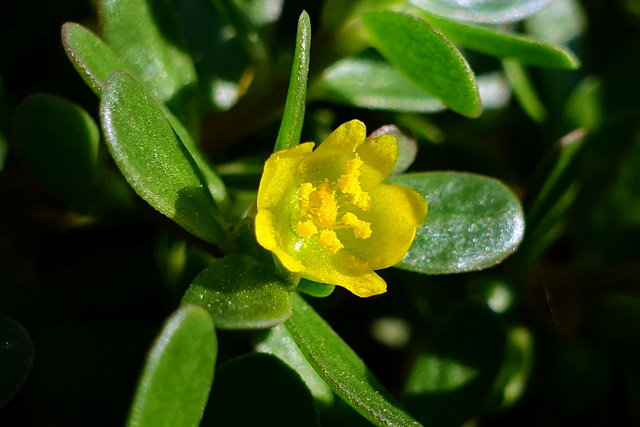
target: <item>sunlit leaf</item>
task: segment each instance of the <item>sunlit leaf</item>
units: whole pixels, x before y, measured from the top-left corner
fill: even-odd
[[[408,78],[426,92],[439,99],[449,108],[461,114],[471,117],[477,117],[481,112],[481,105],[474,75],[466,61],[456,47],[428,24],[414,16],[388,11],[371,11],[362,16],[371,42],[382,55]]]
[[[248,256],[242,255],[230,255],[213,262],[197,276],[183,297],[183,302],[202,305],[208,309],[218,328],[227,329],[256,329],[270,327],[284,322],[291,314],[291,306],[290,293],[281,278],[269,267]]]
[[[220,215],[218,207],[203,183],[203,179],[192,158],[176,134],[163,113],[156,103],[132,77],[122,72],[117,72],[108,80],[102,97],[100,114],[104,133],[111,153],[124,176],[137,193],[156,209],[196,236],[208,242],[226,246],[230,244],[228,231]]]
[[[464,272],[482,269],[497,264],[516,250],[523,236],[524,230],[524,216],[519,200],[505,185],[495,179],[471,174],[451,172],[427,172],[392,176],[387,181],[413,188],[425,196],[428,203],[428,211],[426,220],[418,230],[414,242],[405,257],[396,267],[427,274],[443,274]]]
[[[306,105],[307,77],[309,67],[310,55],[311,30],[309,17],[307,13],[303,11],[299,18],[295,53],[285,107],[280,128],[276,142],[274,152],[284,149],[289,149],[299,144],[302,130]]]
[[[480,22],[488,22],[495,23],[516,21],[532,15],[544,7],[544,6],[552,0],[470,0],[466,1],[452,0],[411,0],[412,4],[424,10],[453,19],[465,21]]]

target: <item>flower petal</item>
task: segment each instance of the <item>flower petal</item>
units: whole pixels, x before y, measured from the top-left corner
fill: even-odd
[[[309,256],[305,257],[304,262],[305,266],[304,277],[319,282],[337,285],[345,288],[360,297],[367,297],[380,294],[386,292],[386,282],[379,276],[367,265],[358,260],[346,251],[340,251],[334,254],[328,255],[330,253],[324,250],[324,254],[320,253],[314,254],[318,256]]]
[[[286,269],[294,273],[298,273],[305,270],[305,266],[296,257],[292,256],[287,242],[290,236],[281,232],[282,228],[282,224],[277,219],[270,211],[262,210],[257,213],[255,220],[255,230],[257,239],[260,245],[274,254]]]
[[[391,135],[381,135],[372,139],[368,139],[359,146],[356,151],[364,163],[361,169],[360,181],[364,190],[369,191],[373,186],[377,185],[384,179],[389,176],[395,167],[398,156],[398,144],[396,139]]]
[[[297,173],[302,161],[309,156],[313,149],[314,143],[310,142],[301,144],[293,148],[274,153],[266,162],[257,197],[257,202],[258,212],[262,209],[271,209],[275,207],[282,207],[283,203],[290,203],[292,198],[287,196],[296,189],[300,179]]]
[[[370,193],[372,199],[370,211],[359,213],[359,218],[370,223],[372,232],[368,239],[359,239],[347,233],[340,237],[344,244],[354,256],[364,261],[374,270],[390,267],[398,263],[405,255],[414,239],[416,230],[422,223],[426,215],[427,209],[425,197],[411,189],[400,185],[393,185],[381,184]]]

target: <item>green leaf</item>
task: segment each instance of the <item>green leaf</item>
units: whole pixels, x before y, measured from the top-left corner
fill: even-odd
[[[277,357],[298,373],[312,394],[317,403],[324,407],[330,407],[334,402],[334,394],[332,390],[309,363],[291,335],[285,325],[281,324],[270,329],[256,346],[256,350],[260,352],[271,354]]]
[[[200,172],[158,105],[130,75],[118,71],[107,82],[101,101],[100,112],[103,129],[110,151],[122,173],[137,193],[152,206],[191,233],[204,240],[219,245],[224,248],[230,246],[230,238],[217,206],[210,193],[204,185]]]
[[[215,261],[197,276],[183,297],[183,303],[200,304],[209,310],[218,328],[225,329],[254,329],[270,327],[284,322],[291,314],[291,306],[290,293],[281,278],[268,266],[260,263],[253,258],[243,255],[230,255]]]
[[[311,30],[309,16],[304,10],[299,18],[294,58],[287,97],[282,120],[275,146],[274,152],[291,148],[299,144],[304,120],[306,100],[307,84],[307,78],[309,66],[310,54]]]
[[[76,23],[65,23],[62,28],[62,42],[68,57],[77,71],[87,84],[97,95],[101,94],[108,77],[117,71],[123,71],[131,73],[129,66],[122,61],[106,43],[90,30]]]
[[[318,425],[318,416],[311,394],[298,374],[275,356],[261,353],[252,353],[229,361],[217,370],[216,378],[201,427],[215,426],[236,427],[261,426],[267,427],[296,426],[310,426]]]
[[[410,15],[387,11],[370,11],[363,16],[364,23],[369,33],[370,41],[381,53],[384,57],[407,77],[426,92],[439,99],[452,110],[469,117],[478,117],[481,113],[481,105],[474,75],[461,53],[445,38],[424,21]]]
[[[119,59],[110,47],[105,44],[99,37],[89,30],[75,23],[67,23],[63,26],[62,33],[63,43],[68,56],[76,69],[87,83],[97,95],[101,95],[108,77],[117,71],[124,71],[132,75],[130,68]],[[212,195],[217,202],[222,204],[226,202],[227,192],[224,184],[216,174],[209,162],[197,146],[188,130],[183,125],[164,105],[159,105],[161,109],[193,158],[203,176]],[[147,82],[141,84],[150,92],[153,88]]]
[[[550,0],[480,0],[462,1],[456,0],[452,1],[448,0],[412,0],[411,4],[424,10],[454,19],[465,21],[500,23],[507,22],[514,22],[532,15],[537,12],[547,4]]]
[[[525,64],[548,68],[568,70],[577,69],[580,65],[579,60],[569,51],[562,47],[549,44],[525,37],[520,35],[497,31],[489,28],[466,23],[462,23],[421,11],[420,16],[439,30],[453,42],[466,48],[492,56],[515,61]]]
[[[524,221],[522,208],[518,199],[503,183],[491,178],[472,174],[452,172],[427,172],[392,176],[387,180],[391,183],[404,185],[415,189],[426,197],[428,204],[428,213],[425,221],[418,230],[416,238],[405,257],[396,267],[426,274],[444,274],[474,271],[495,265],[514,252],[522,239],[524,231]]]
[[[435,326],[434,335],[428,350],[419,356],[407,381],[403,401],[416,417],[426,426],[432,425],[441,427],[460,426],[477,411],[491,389],[502,362],[505,349],[505,334],[497,316],[485,306],[474,301],[463,303],[454,308],[444,320]]]
[[[361,108],[416,112],[435,112],[446,108],[440,101],[429,95],[417,85],[412,82],[399,71],[386,61],[367,55],[358,56],[339,60],[324,71],[321,77],[311,90],[313,98],[325,100]]]
[[[20,388],[26,379],[31,368],[33,360],[34,352],[33,344],[29,335],[22,325],[13,319],[1,313],[0,314],[0,372],[3,372],[0,376],[0,409],[11,399]]]
[[[544,121],[547,113],[545,108],[537,94],[526,70],[520,63],[512,61],[505,61],[503,63],[503,68],[513,90],[516,98],[522,108],[529,117],[535,121],[540,122]]]
[[[208,312],[199,306],[183,305],[168,319],[148,355],[135,395],[127,423],[128,427],[197,427],[202,417],[213,380],[215,363],[217,355],[217,342],[213,323]]]
[[[24,160],[35,175],[47,189],[70,205],[77,212],[85,214],[99,214],[114,209],[119,205],[127,205],[130,201],[124,185],[112,172],[98,162],[98,150],[100,135],[98,126],[84,109],[69,101],[52,95],[38,94],[27,99],[18,107],[16,123],[20,150]]]
[[[198,116],[194,108],[196,80],[195,68],[190,56],[186,53],[184,37],[180,30],[180,26],[172,2],[156,0],[105,0],[101,2],[100,15],[104,39],[122,61],[128,65],[133,75],[138,78],[155,98],[167,104],[189,128],[197,124]]]
[[[414,419],[401,409],[397,403],[393,401],[389,394],[379,383],[367,368],[364,363],[353,351],[309,305],[298,295],[294,293],[292,297],[293,301],[294,312],[290,319],[286,322],[285,326],[309,362],[323,379],[334,391],[340,397],[362,415],[374,424],[380,426],[406,426],[419,425]]]

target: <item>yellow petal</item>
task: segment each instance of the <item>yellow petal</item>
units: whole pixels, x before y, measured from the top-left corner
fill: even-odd
[[[282,227],[272,213],[266,210],[262,210],[257,213],[255,220],[255,230],[258,243],[266,249],[271,251],[279,260],[286,269],[295,273],[303,272],[306,269],[302,262],[291,254],[289,241],[292,233],[282,233]]]
[[[301,144],[293,148],[274,153],[266,162],[257,197],[257,204],[258,210],[263,209],[269,209],[281,204],[285,201],[291,201],[287,195],[292,192],[298,189],[298,170],[301,164],[311,153],[315,144],[310,142]]]
[[[372,200],[370,211],[363,212],[358,215],[360,219],[371,224],[372,233],[369,238],[364,240],[349,236],[348,234],[340,235],[340,239],[353,255],[367,263],[374,270],[390,267],[398,263],[405,255],[414,239],[416,230],[422,223],[426,215],[427,209],[425,197],[405,186],[381,184],[370,193]]]
[[[363,190],[368,191],[391,174],[396,164],[398,156],[398,147],[397,140],[392,135],[382,135],[375,138],[366,140],[358,147],[356,151],[364,163],[361,168],[360,180]]]
[[[321,253],[317,253],[313,256],[305,257],[305,269],[303,276],[311,280],[335,285],[343,287],[360,297],[367,297],[380,294],[386,292],[386,282],[370,268],[368,266],[357,260],[347,252],[340,251],[334,254],[324,255]],[[325,250],[324,254],[329,254]]]

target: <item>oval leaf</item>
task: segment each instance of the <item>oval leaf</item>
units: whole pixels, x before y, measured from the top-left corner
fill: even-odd
[[[212,426],[241,427],[253,426],[270,427],[295,426],[311,426],[318,425],[317,412],[311,394],[298,374],[275,356],[261,353],[253,353],[232,360],[216,371],[216,378],[201,426],[206,427]]]
[[[185,52],[183,35],[178,32],[177,14],[171,2],[154,2],[147,0],[105,0],[101,2],[100,13],[103,29],[102,33],[106,42],[139,79],[144,82],[154,97],[171,105],[178,101],[177,97],[185,97],[185,90],[196,85],[195,68],[189,55]]]
[[[197,427],[202,417],[213,379],[217,350],[217,342],[213,323],[208,312],[199,306],[183,305],[167,321],[148,355],[132,406],[127,425],[129,427]]]
[[[108,169],[98,162],[98,150],[100,135],[98,126],[84,109],[69,101],[59,97],[43,94],[37,94],[24,101],[17,110],[16,123],[20,150],[24,160],[34,174],[47,189],[70,205],[76,211],[83,214],[99,214],[127,204],[130,200],[126,185]]]
[[[380,426],[417,426],[421,425],[400,408],[385,389],[378,382],[359,357],[353,351],[309,305],[298,295],[294,293],[292,297],[294,309],[294,313],[285,324],[287,329],[309,362],[339,397],[374,424]]]
[[[534,14],[552,0],[466,0],[462,1],[458,0],[412,0],[411,3],[421,9],[454,19],[468,21],[494,23],[510,22],[519,20]]]
[[[31,97],[22,103],[17,113],[17,128],[21,152],[25,161],[36,176],[50,191],[68,203],[79,212],[84,213],[90,212],[91,201],[98,155],[99,138],[100,138],[99,128],[86,111],[80,107],[60,97],[42,94],[38,94]]]
[[[429,350],[421,354],[417,360],[407,381],[404,401],[413,414],[426,426],[460,426],[479,409],[481,404],[489,393],[503,361],[505,349],[505,333],[497,316],[481,303],[473,302],[466,302],[454,308],[440,325],[436,326]]]
[[[62,33],[63,42],[67,54],[78,72],[97,95],[101,94],[108,77],[117,71],[124,71],[130,74],[129,67],[117,57],[113,50],[102,41],[99,37],[89,30],[75,23],[67,23],[63,26]],[[164,105],[158,105],[165,115],[196,163],[212,195],[217,202],[226,203],[227,193],[224,184],[214,171],[208,160],[202,153],[185,127]],[[151,90],[147,85],[144,89]]]
[[[0,375],[0,408],[2,408],[20,388],[26,379],[32,365],[34,352],[32,341],[24,327],[13,319],[0,313],[0,371],[3,375]]]
[[[405,257],[396,267],[426,274],[444,274],[474,271],[495,265],[514,252],[522,239],[524,231],[524,216],[519,200],[504,184],[492,178],[471,174],[452,172],[429,172],[393,176],[388,179],[389,183],[400,184],[413,188],[427,198],[429,210],[425,221],[418,230],[415,240]]]
[[[152,206],[191,233],[204,240],[224,247],[229,244],[228,233],[219,213],[218,208],[210,193],[202,182],[200,173],[192,158],[176,134],[163,113],[156,103],[132,77],[122,72],[117,72],[107,82],[101,101],[100,112],[103,129],[110,151],[122,173],[137,193]]]
[[[113,51],[106,43],[90,30],[76,23],[65,23],[62,28],[62,42],[66,52],[73,65],[81,76],[96,94],[100,94],[103,90],[106,81],[110,75],[117,71],[122,71],[129,72],[129,68]]]
[[[445,38],[425,22],[413,16],[389,11],[371,11],[364,15],[364,23],[369,33],[370,40],[386,59],[412,81],[426,92],[439,99],[452,110],[469,117],[478,117],[481,112],[481,104],[474,75],[461,53]]]
[[[225,329],[246,329],[267,328],[284,322],[291,314],[291,306],[290,293],[280,278],[266,266],[249,256],[237,255],[230,255],[215,261],[197,276],[183,297],[183,302],[199,304],[207,308],[210,312],[218,328]]]
[[[450,40],[459,45],[485,54],[515,61],[525,64],[549,68],[571,70],[579,67],[580,62],[571,52],[560,46],[552,45],[519,35],[498,31],[485,27],[469,24],[464,24],[424,12],[420,16],[445,34]]]
[[[339,60],[324,71],[320,80],[313,88],[314,96],[321,99],[362,108],[417,112],[432,112],[441,111],[446,108],[440,101],[429,95],[386,61],[366,55],[360,55],[355,57]]]

